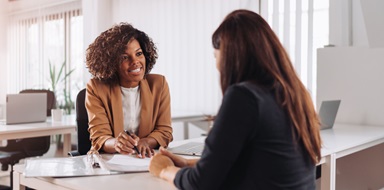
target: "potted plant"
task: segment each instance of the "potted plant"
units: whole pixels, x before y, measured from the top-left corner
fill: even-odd
[[[57,73],[56,70],[55,65],[52,65],[50,61],[49,62],[50,82],[52,90],[55,94],[56,98],[56,100],[58,100],[57,98],[59,94],[58,89],[57,89],[60,84],[60,83],[64,83],[63,94],[64,98],[64,102],[63,104],[59,104],[59,100],[55,102],[57,103],[56,108],[61,108],[65,110],[67,114],[71,114],[71,109],[73,109],[74,105],[73,101],[71,100],[69,92],[66,88],[67,80],[72,73],[73,73],[74,69],[72,69],[68,72],[67,73],[64,69],[66,65],[66,64],[65,60],[63,63],[60,67],[59,71]]]
[[[55,65],[52,65],[50,59],[49,61],[49,75],[50,87],[53,92],[54,92],[56,101],[55,109],[52,110],[52,114],[58,114],[59,114],[59,117],[57,118],[56,119],[61,120],[60,116],[63,114],[64,109],[65,113],[70,114],[72,109],[74,106],[74,104],[70,97],[70,95],[66,88],[67,80],[69,76],[73,73],[74,69],[69,70],[67,73],[65,69],[66,64],[65,60],[60,67],[59,71],[57,73]],[[59,94],[58,89],[59,91],[58,87],[62,82],[63,84],[63,88],[64,104],[59,104],[58,98],[57,98]],[[61,135],[56,135],[56,140],[57,146],[61,146],[62,145],[61,140]],[[52,115],[53,119],[55,120],[54,115]]]

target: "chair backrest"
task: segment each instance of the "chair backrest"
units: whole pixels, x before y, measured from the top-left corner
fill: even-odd
[[[26,155],[28,157],[40,156],[44,154],[49,151],[50,145],[50,136],[44,136],[42,137],[26,138],[17,140],[18,142],[17,141],[18,146],[22,147],[23,151]],[[55,108],[56,100],[54,92],[49,90],[41,89],[27,89],[19,92],[20,93],[47,93],[47,116],[51,116],[51,109]],[[9,140],[8,143],[13,143],[12,140]]]
[[[76,118],[78,137],[78,151],[80,155],[85,155],[90,150],[91,146],[90,135],[88,131],[88,116],[87,111],[85,105],[86,89],[82,89],[78,94],[76,100]]]
[[[28,89],[20,91],[20,93],[47,93],[47,116],[51,116],[51,109],[57,108],[56,107],[56,98],[54,92],[49,90],[41,89]]]

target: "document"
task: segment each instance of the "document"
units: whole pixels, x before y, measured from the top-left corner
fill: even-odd
[[[135,156],[130,155],[112,154],[101,154],[101,159],[99,159],[99,161],[100,167],[110,171],[127,172],[139,172],[148,171],[149,164],[150,162],[150,158],[138,158]]]
[[[56,158],[34,158],[26,159],[25,164],[24,177],[70,177],[79,176],[102,175],[107,175],[124,173],[137,172],[147,172],[149,166],[150,158],[146,158],[142,159],[135,156],[130,155],[112,154],[100,154],[100,156],[96,157],[95,161],[91,164],[87,155],[81,156],[72,157]]]

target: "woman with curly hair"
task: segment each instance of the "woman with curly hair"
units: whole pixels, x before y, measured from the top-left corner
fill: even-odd
[[[171,124],[170,103],[170,95],[168,85],[165,77],[157,74],[149,74],[156,62],[157,56],[156,47],[150,38],[143,32],[126,23],[121,23],[101,33],[89,47],[86,52],[86,64],[92,76],[86,87],[86,105],[89,121],[89,129],[92,146],[92,150],[110,153],[133,154],[137,153],[137,157],[152,157],[154,148],[161,146],[166,146],[173,140]]]
[[[287,53],[278,38],[268,24],[259,14],[246,10],[236,10],[228,15],[212,35],[212,41],[217,68],[220,73],[221,88],[224,96],[221,107],[217,115],[213,126],[205,141],[205,145],[201,159],[186,159],[161,148],[160,153],[153,156],[150,163],[149,169],[151,173],[174,184],[179,189],[198,189],[202,190],[229,189],[255,189],[276,190],[281,189],[304,190],[315,190],[315,168],[321,157],[321,143],[319,127],[320,122],[309,94],[297,75]]]

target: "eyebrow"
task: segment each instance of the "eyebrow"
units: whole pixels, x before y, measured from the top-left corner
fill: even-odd
[[[139,48],[134,51],[136,52],[143,49],[141,48]],[[128,55],[125,51],[122,55]]]

